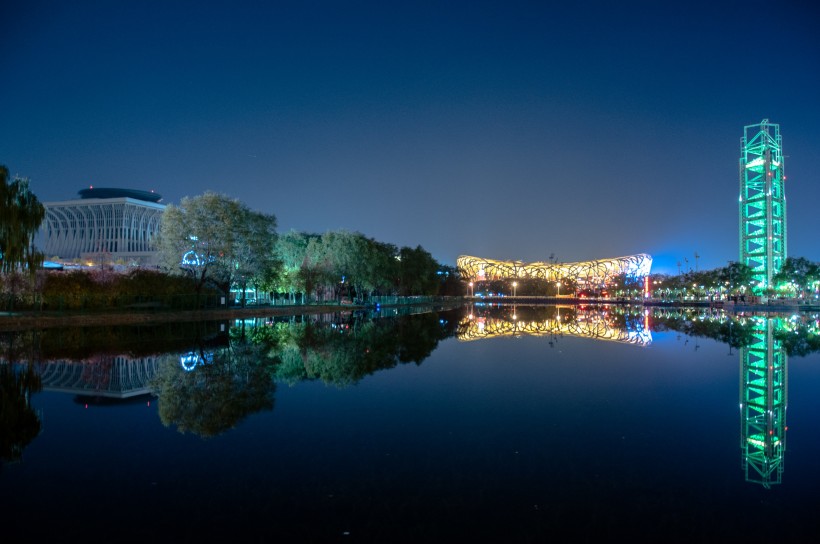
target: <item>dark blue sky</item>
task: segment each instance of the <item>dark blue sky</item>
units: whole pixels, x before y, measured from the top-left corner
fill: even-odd
[[[503,259],[575,261],[645,252],[655,256],[655,271],[677,271],[678,260],[711,269],[737,258],[739,141],[744,127],[767,118],[781,126],[786,163],[790,255],[820,260],[816,219],[820,194],[816,165],[820,164],[820,14],[811,2],[312,2],[31,2],[1,7],[0,58],[2,120],[0,163],[28,178],[41,201],[70,199],[89,185],[157,190],[169,204],[211,189],[240,199],[255,209],[277,215],[280,229],[317,232],[343,228],[399,245],[421,245],[450,265],[460,253]]]

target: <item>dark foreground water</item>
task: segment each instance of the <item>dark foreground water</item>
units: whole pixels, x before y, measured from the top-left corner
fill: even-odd
[[[540,542],[817,541],[820,527],[820,357],[814,350],[816,319],[744,318],[733,321],[718,314],[543,308],[475,307],[458,311],[376,319],[343,315],[204,325],[194,329],[34,332],[4,340],[3,463],[0,473],[0,513],[3,541],[348,542]]]

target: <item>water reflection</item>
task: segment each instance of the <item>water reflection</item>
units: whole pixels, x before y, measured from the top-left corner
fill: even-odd
[[[162,357],[157,356],[131,357],[123,355],[99,354],[79,362],[64,360],[42,361],[36,364],[36,369],[40,376],[44,390],[73,394],[81,397],[123,399],[150,394],[149,382],[157,373]]]
[[[337,386],[351,385],[374,372],[410,362],[419,364],[435,350],[439,341],[452,335],[458,311],[438,313],[434,312],[390,318],[363,314],[341,313],[281,318],[255,318],[238,320],[230,330],[228,345],[208,350],[190,351],[172,357],[168,364],[161,365],[159,374],[152,382],[153,392],[159,399],[159,414],[164,425],[176,427],[180,432],[191,432],[206,437],[224,432],[252,413],[273,409],[273,397],[277,382],[292,383],[318,379]]]
[[[476,305],[471,307],[469,314],[463,318],[459,326],[457,335],[460,340],[467,341],[483,339],[499,336],[573,336],[620,342],[644,346],[651,344],[652,338],[645,313],[642,309],[622,308],[613,309],[603,306],[588,307],[566,306],[530,306]]]
[[[70,394],[81,405],[110,405],[149,395],[158,398],[158,413],[163,425],[207,438],[226,432],[253,413],[273,409],[277,381],[291,384],[307,380],[319,380],[338,386],[348,386],[377,371],[405,363],[421,364],[436,348],[440,340],[454,335],[461,310],[389,317],[352,312],[280,318],[256,318],[227,322],[175,325],[49,330],[8,333],[0,338],[0,384],[3,401],[3,417],[4,459],[18,459],[24,447],[39,434],[39,418],[30,408],[30,394],[40,390]]]
[[[31,407],[31,395],[41,390],[41,386],[39,376],[30,364],[25,364],[16,369],[9,364],[0,364],[0,459],[4,462],[17,462],[21,460],[23,451],[40,433],[41,425],[40,415]]]
[[[648,347],[653,341],[652,332],[676,330],[689,336],[714,338],[737,350],[739,365],[740,442],[745,480],[768,487],[782,482],[785,448],[788,365],[789,354],[804,355],[820,349],[817,319],[789,316],[731,316],[719,311],[654,309],[624,307],[502,306],[477,305],[457,310],[384,318],[366,314],[342,313],[189,325],[166,325],[150,328],[28,331],[0,337],[0,386],[3,400],[2,425],[2,460],[19,460],[25,447],[40,433],[40,417],[31,407],[31,395],[41,389],[71,394],[85,403],[92,398],[120,402],[150,394],[158,399],[158,413],[162,423],[181,432],[210,437],[226,432],[256,412],[274,410],[277,384],[317,380],[339,387],[349,386],[378,371],[409,363],[421,364],[447,337],[470,341],[506,336],[573,336]]]
[[[232,428],[249,415],[260,411],[273,409],[275,388],[273,369],[275,362],[266,351],[265,347],[248,342],[231,340],[226,347],[199,350],[195,365],[191,366],[191,351],[181,355],[173,354],[167,355],[150,382],[152,393],[158,397],[158,410],[161,421],[166,426],[172,426],[182,433],[190,432],[203,437],[215,436]]]
[[[623,306],[589,308],[568,306],[519,307],[514,305],[475,305],[460,322],[457,335],[460,340],[469,341],[505,336],[575,336],[647,346],[652,342],[651,329],[658,331],[677,330],[694,337],[708,337],[729,344],[729,350],[737,349],[740,367],[740,404],[742,464],[746,481],[759,484],[766,488],[782,482],[786,444],[786,425],[788,372],[787,367],[789,353],[804,355],[820,349],[820,324],[816,317],[769,315],[730,315],[718,310],[706,309],[654,309],[650,311],[635,307]]]
[[[653,316],[657,327],[666,327],[692,335],[710,337],[727,343],[738,350],[740,380],[739,393],[740,423],[740,445],[742,453],[742,465],[747,482],[759,484],[766,488],[782,483],[786,447],[788,363],[789,353],[805,355],[820,348],[818,337],[819,322],[815,316],[748,315],[730,316],[715,311],[669,311],[659,310]]]
[[[788,356],[778,340],[773,335],[779,324],[777,319],[758,318],[753,321],[752,341],[739,351],[741,379],[740,404],[741,420],[741,446],[743,453],[743,465],[747,481],[758,483],[767,488],[782,481],[784,455],[786,447],[787,371]]]

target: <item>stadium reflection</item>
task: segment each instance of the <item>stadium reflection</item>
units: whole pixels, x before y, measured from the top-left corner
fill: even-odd
[[[458,327],[457,338],[463,341],[469,341],[502,336],[575,336],[646,346],[652,343],[652,336],[648,325],[647,314],[642,308],[636,307],[580,306],[568,305],[532,306],[477,304],[472,306],[468,315],[464,317]]]

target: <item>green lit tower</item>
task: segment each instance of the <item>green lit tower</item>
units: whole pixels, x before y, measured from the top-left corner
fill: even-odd
[[[787,355],[780,342],[774,338],[774,330],[780,326],[777,318],[755,317],[750,343],[740,350],[740,382],[741,444],[746,481],[760,484],[767,488],[782,481],[786,443],[787,381]]]
[[[784,162],[779,126],[765,119],[759,124],[744,127],[744,135],[741,141],[741,153],[739,165],[740,191],[739,203],[740,231],[740,262],[747,264],[753,270],[756,292],[760,292],[771,286],[771,278],[780,268],[787,255],[786,212]]]

